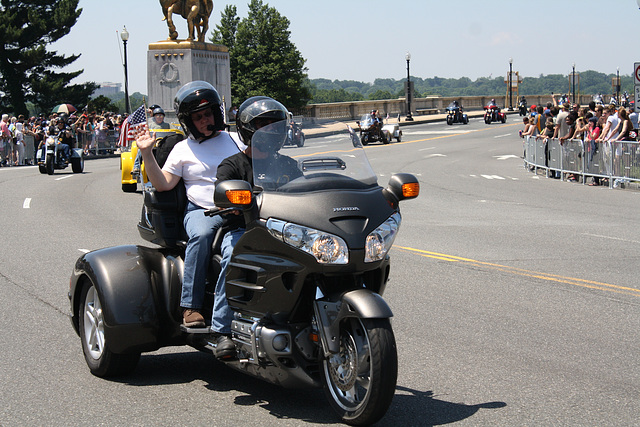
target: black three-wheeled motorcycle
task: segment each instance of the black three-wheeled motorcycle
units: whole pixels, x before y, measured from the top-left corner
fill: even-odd
[[[285,387],[324,387],[329,401],[342,420],[352,425],[368,425],[384,417],[394,395],[397,376],[396,344],[390,321],[393,312],[382,297],[390,272],[389,252],[401,223],[399,201],[418,197],[419,183],[413,175],[401,173],[392,176],[386,188],[380,187],[356,132],[349,128],[324,141],[316,150],[310,143],[294,152],[301,176],[288,180],[267,161],[254,164],[254,189],[245,181],[218,182],[213,197],[219,210],[208,213],[214,215],[230,209],[242,211],[248,227],[234,249],[226,281],[227,300],[235,315],[231,328],[238,358],[223,361],[233,368]],[[141,235],[161,248],[130,245],[106,248],[87,253],[77,260],[70,282],[71,322],[80,336],[85,358],[92,373],[102,377],[125,374],[134,369],[142,352],[152,351],[164,346],[189,344],[202,351],[215,351],[215,344],[208,328],[185,328],[181,323],[180,297],[185,243],[181,217],[186,203],[183,185],[167,193],[146,189],[139,229]],[[207,288],[205,317],[209,319],[220,258],[219,247],[220,238],[216,238]],[[286,129],[277,123],[260,129],[252,138],[255,145],[262,138],[286,138]]]

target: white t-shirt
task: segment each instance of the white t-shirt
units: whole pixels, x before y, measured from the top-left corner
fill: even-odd
[[[213,198],[217,169],[222,160],[241,151],[244,147],[234,141],[228,133],[222,131],[218,136],[206,140],[201,143],[190,137],[176,144],[171,151],[162,169],[174,175],[182,177],[184,181],[188,200],[197,205],[204,208],[214,208]]]
[[[607,118],[607,122],[611,123],[608,134],[605,137],[606,141],[607,140],[614,138],[618,133],[619,132],[613,133],[618,125],[619,121],[618,115],[617,112],[613,115],[611,115]]]

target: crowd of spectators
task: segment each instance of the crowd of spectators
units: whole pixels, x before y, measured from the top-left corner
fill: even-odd
[[[117,138],[120,127],[124,119],[122,115],[106,112],[99,113],[83,111],[69,115],[54,113],[48,116],[43,115],[27,118],[22,115],[15,117],[8,114],[3,114],[0,124],[0,167],[35,164],[37,149],[48,136],[57,136],[58,130],[57,124],[61,120],[65,121],[65,127],[71,130],[75,144],[75,148],[82,148],[86,156],[99,147],[106,147],[109,136]],[[33,138],[24,138],[28,135]],[[27,142],[33,141],[32,145]]]
[[[592,156],[601,146],[610,149],[609,142],[624,141],[638,141],[638,115],[633,105],[626,106],[604,105],[591,101],[587,107],[582,107],[576,103],[571,104],[567,102],[559,103],[553,95],[551,101],[547,103],[545,107],[533,105],[529,108],[531,113],[523,118],[524,127],[520,132],[521,137],[533,137],[544,140],[545,144],[552,138],[559,140],[561,144],[569,140],[580,140],[584,142],[585,151]],[[593,177],[590,185],[601,185],[601,180],[597,177]],[[571,181],[575,181],[579,178],[570,173],[566,178]],[[560,171],[555,171],[551,177],[560,178]]]

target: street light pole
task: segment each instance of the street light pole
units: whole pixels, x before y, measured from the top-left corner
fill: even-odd
[[[572,65],[572,102],[575,103],[576,103],[575,94],[575,61]]]
[[[617,67],[616,82],[616,103],[617,101],[619,107],[620,103],[620,98],[619,94],[620,90],[620,82],[619,71],[619,67]]]
[[[127,56],[127,42],[129,38],[129,34],[125,26],[121,34],[121,39],[123,40],[124,48],[124,63],[125,85],[125,109],[127,114],[130,114],[131,110],[130,107],[130,103],[128,91],[128,79]]]
[[[509,91],[509,111],[513,111],[512,92],[512,67],[513,59],[509,57],[509,75],[508,79]]]
[[[408,105],[407,110],[406,121],[413,121],[413,118],[411,112],[411,103],[412,95],[411,91],[410,72],[410,63],[411,55],[408,51],[405,56],[405,57],[407,64],[407,103]]]

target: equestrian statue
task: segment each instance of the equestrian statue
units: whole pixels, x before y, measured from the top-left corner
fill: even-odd
[[[179,14],[187,20],[189,36],[186,41],[194,41],[194,30],[197,30],[197,41],[201,42],[205,42],[205,36],[209,26],[209,19],[214,7],[213,0],[160,0],[164,16],[163,20],[167,21],[169,32],[169,40],[176,40],[178,36],[172,17],[174,13]]]

